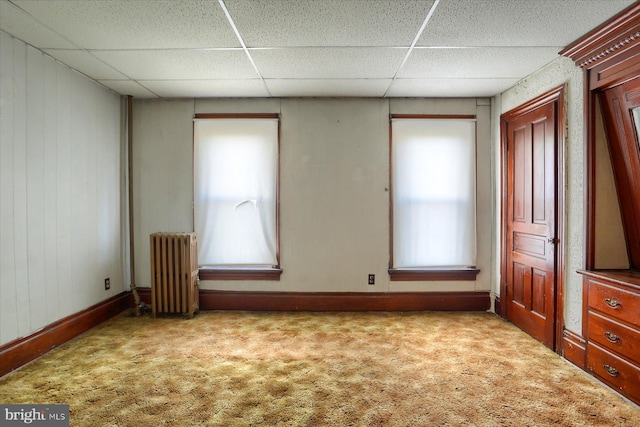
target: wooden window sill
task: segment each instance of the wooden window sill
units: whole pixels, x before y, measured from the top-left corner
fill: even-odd
[[[476,268],[454,268],[450,269],[442,268],[410,269],[403,269],[389,269],[390,279],[392,281],[474,281],[480,270]]]
[[[283,270],[279,268],[220,268],[201,267],[199,270],[199,280],[258,280],[279,281]]]

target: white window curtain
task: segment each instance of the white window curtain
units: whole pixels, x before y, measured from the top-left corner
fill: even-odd
[[[476,266],[475,175],[475,121],[459,119],[392,119],[393,250],[393,268],[448,268]]]
[[[278,263],[276,256],[276,217],[278,138],[278,119],[249,119],[194,119],[194,225],[199,241],[199,263],[204,266],[249,267],[274,266]]]

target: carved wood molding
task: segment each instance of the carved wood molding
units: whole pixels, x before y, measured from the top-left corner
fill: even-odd
[[[616,55],[640,43],[640,4],[636,3],[631,6],[574,42],[561,51],[560,55],[568,57],[574,61],[577,66],[583,69],[590,69],[612,56]]]
[[[577,65],[581,68],[591,68],[590,65],[595,65],[598,63],[610,54],[622,49],[627,45],[633,42],[640,37],[640,31],[628,36],[622,40],[609,47],[605,49],[601,52],[586,60]]]

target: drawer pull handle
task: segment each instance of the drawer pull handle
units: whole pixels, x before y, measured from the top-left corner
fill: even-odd
[[[620,338],[616,335],[608,331],[607,330],[604,334],[607,340],[613,343],[616,343],[620,341]]]
[[[609,298],[605,298],[605,303],[610,307],[616,309],[620,308],[621,306],[620,302],[617,301],[617,300]]]
[[[617,377],[619,374],[618,370],[615,368],[607,364],[603,365],[603,366],[605,370],[609,375],[613,377]]]

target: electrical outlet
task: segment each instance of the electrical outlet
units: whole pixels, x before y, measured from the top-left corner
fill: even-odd
[[[104,284],[105,290],[109,290],[110,288],[110,278],[105,278],[104,280]]]
[[[369,274],[368,277],[368,284],[370,285],[374,285],[375,283],[375,274]]]

